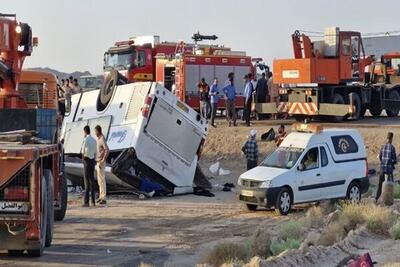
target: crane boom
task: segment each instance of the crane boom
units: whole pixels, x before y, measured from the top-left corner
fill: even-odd
[[[9,108],[26,108],[27,106],[23,97],[18,91],[18,84],[24,60],[26,56],[30,56],[33,48],[33,43],[31,27],[25,23],[18,22],[15,14],[0,14],[0,109]]]

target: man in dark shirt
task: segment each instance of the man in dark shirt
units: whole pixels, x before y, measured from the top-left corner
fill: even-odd
[[[380,151],[379,157],[380,163],[380,171],[379,184],[376,197],[377,202],[381,194],[382,189],[382,185],[385,180],[385,176],[387,176],[388,180],[393,181],[393,172],[394,166],[397,162],[397,160],[395,148],[392,144],[393,138],[393,133],[389,132],[387,136],[387,141],[385,145],[383,145]]]
[[[256,89],[256,99],[257,103],[265,103],[267,102],[268,92],[268,86],[266,76],[266,75],[263,71],[262,76],[257,82]]]
[[[258,151],[258,147],[256,139],[256,135],[257,131],[253,129],[250,132],[249,138],[246,142],[242,148],[242,150],[246,157],[247,161],[247,170],[249,170],[257,166],[258,164],[258,158],[259,154]]]
[[[198,84],[198,87],[200,95],[200,113],[202,117],[207,118],[208,118],[209,110],[209,87],[207,83],[205,82],[205,78],[201,78],[201,80]]]

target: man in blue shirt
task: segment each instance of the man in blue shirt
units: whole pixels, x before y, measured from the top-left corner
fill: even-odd
[[[377,202],[381,194],[382,186],[382,185],[385,180],[385,176],[387,176],[389,180],[393,182],[393,172],[394,166],[397,162],[397,160],[395,148],[392,144],[393,137],[393,133],[389,132],[387,136],[387,141],[385,145],[383,145],[380,151],[379,158],[380,162],[380,172],[379,183],[376,198]]]
[[[233,125],[236,126],[236,117],[237,119],[236,112],[235,104],[236,94],[236,90],[234,84],[234,74],[235,73],[231,72],[228,75],[228,79],[225,84],[225,87],[223,88],[225,101],[226,101],[226,117],[230,128],[230,125],[231,127],[233,121]]]
[[[243,112],[244,119],[246,123],[246,126],[250,127],[250,121],[251,109],[253,93],[253,89],[252,78],[253,76],[250,72],[249,74],[244,76],[245,84],[244,94],[245,98],[244,113]]]
[[[215,123],[214,122],[216,115],[217,107],[219,100],[219,98],[218,93],[219,95],[218,88],[218,79],[214,77],[214,81],[210,88],[211,104],[211,126],[216,127]]]

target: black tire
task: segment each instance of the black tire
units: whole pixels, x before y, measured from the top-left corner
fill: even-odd
[[[359,184],[356,182],[352,182],[349,186],[346,193],[346,200],[353,203],[358,203],[361,199],[361,190]]]
[[[350,101],[350,99],[352,99],[352,103],[355,107],[355,111],[352,116],[351,116],[348,118],[352,120],[356,120],[360,119],[362,111],[363,106],[362,103],[361,99],[359,95],[359,94],[353,92],[348,95],[348,103],[351,104]]]
[[[287,187],[285,187],[281,189],[277,196],[275,207],[276,214],[277,213],[284,216],[286,215],[290,212],[293,200],[291,193]]]
[[[62,221],[65,217],[66,212],[67,208],[68,196],[68,190],[67,179],[64,173],[63,174],[62,178],[61,176],[60,187],[60,209],[55,210],[54,213],[54,219],[57,221]]]
[[[382,89],[384,88],[376,88],[376,90],[372,91],[371,102],[368,108],[372,116],[377,117],[378,117],[381,115],[382,111],[382,107],[380,91],[384,90]]]
[[[345,104],[345,101],[342,95],[338,93],[335,93],[332,99],[332,104]],[[328,116],[329,120],[335,122],[339,122],[343,121],[344,117],[342,116]]]
[[[47,169],[44,170],[44,175],[46,180],[47,188],[47,223],[46,230],[45,247],[50,247],[52,242],[53,237],[54,225],[54,182],[51,170]]]
[[[389,109],[385,109],[386,113],[388,117],[394,117],[398,116],[400,109],[400,105],[397,105],[399,106]],[[389,99],[392,100],[400,100],[400,95],[398,91],[394,90],[391,90],[389,94]]]
[[[8,255],[12,257],[15,257],[22,256],[24,252],[24,250],[8,250]]]
[[[363,105],[362,105],[360,113],[360,119],[364,118],[367,110],[367,108],[365,104]]]
[[[255,211],[257,209],[258,205],[250,204],[246,204],[247,209],[250,211]]]
[[[116,86],[125,84],[127,83],[127,79],[123,76],[116,70],[111,70],[109,74],[107,76],[104,81],[101,90],[100,88],[97,104],[97,110],[100,111],[104,110],[108,105],[111,100],[112,97]]]
[[[40,245],[38,249],[32,249],[27,251],[29,256],[34,257],[38,257],[42,256],[45,247],[45,243],[47,228],[47,206],[48,208],[47,199],[47,185],[46,180],[43,176],[42,181],[42,188],[41,192],[42,200],[41,204],[43,208],[42,212],[41,213],[41,227],[40,231],[41,235],[40,240]]]

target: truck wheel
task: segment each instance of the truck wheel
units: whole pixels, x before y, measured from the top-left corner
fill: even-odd
[[[250,204],[246,204],[247,209],[250,211],[255,211],[256,210],[258,206],[256,205]]]
[[[47,186],[47,223],[46,230],[45,247],[50,247],[52,242],[53,237],[54,221],[54,182],[51,170],[47,169],[44,170],[44,175],[46,180]]]
[[[27,251],[29,256],[34,257],[38,257],[42,256],[44,250],[47,228],[47,209],[48,205],[47,200],[47,185],[46,180],[43,176],[42,178],[42,182],[41,199],[41,205],[43,208],[41,212],[40,238],[40,247],[37,249],[29,250]]]
[[[352,99],[352,105],[356,106],[355,107],[355,111],[352,116],[348,117],[350,118],[348,119],[357,120],[361,117],[362,109],[362,102],[360,96],[356,93],[350,93],[348,96],[348,102],[350,105],[350,99]]]
[[[332,100],[332,104],[345,104],[345,102],[343,96],[341,94],[335,93]],[[340,116],[328,116],[331,121],[335,122],[339,122],[343,121],[344,117]]]
[[[386,112],[388,117],[394,117],[398,116],[400,110],[400,106],[399,105],[390,109],[385,109]],[[400,100],[400,95],[398,91],[394,90],[392,90],[389,94],[389,99],[392,100]]]
[[[292,203],[292,197],[290,191],[288,190],[289,189],[285,187],[283,188],[282,188],[277,197],[275,206],[275,210],[278,214],[283,215],[287,215],[290,211]]]
[[[60,209],[54,211],[54,219],[57,221],[61,221],[64,219],[66,212],[67,208],[68,194],[68,190],[67,179],[64,173],[62,177],[61,176],[60,191]]]
[[[354,203],[358,203],[361,199],[361,192],[360,187],[357,182],[352,182],[349,186],[347,191],[346,198],[349,202]]]

